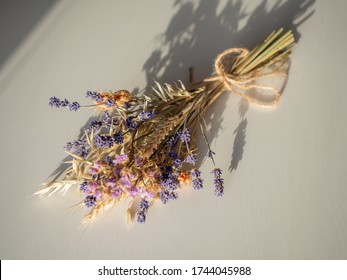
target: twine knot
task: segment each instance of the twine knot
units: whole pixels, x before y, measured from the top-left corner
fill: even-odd
[[[252,69],[247,69],[247,67],[240,70],[239,68],[241,59],[248,55],[249,51],[244,48],[231,48],[224,51],[217,56],[215,60],[214,67],[215,74],[208,78],[204,79],[205,82],[218,82],[223,84],[224,89],[237,94],[249,101],[249,102],[262,107],[273,106],[278,103],[287,77],[287,59],[284,58],[271,61],[265,65],[260,65]],[[279,86],[272,85],[278,82],[279,77],[281,80]]]

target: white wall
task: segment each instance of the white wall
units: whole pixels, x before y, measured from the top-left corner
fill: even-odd
[[[0,1],[0,16],[7,25],[1,27],[0,104],[0,187],[0,259],[287,259],[343,259],[347,257],[347,199],[346,174],[347,160],[346,69],[347,50],[345,13],[347,2],[342,0],[326,1],[160,1],[118,1],[64,0],[55,2],[42,13],[37,11],[38,6],[26,7],[26,13],[20,17],[25,23],[26,15],[35,14],[29,29],[11,23],[10,18],[23,14],[17,0],[12,6]],[[169,83],[181,79],[187,83],[189,66],[194,65],[198,78],[211,74],[214,57],[221,51],[232,46],[254,47],[270,32],[281,26],[293,29],[299,41],[293,55],[289,79],[280,103],[275,109],[265,110],[250,106],[240,118],[240,97],[226,92],[209,112],[213,117],[212,128],[209,133],[219,166],[223,169],[226,186],[224,198],[214,197],[210,172],[212,165],[207,161],[200,166],[207,185],[203,191],[183,190],[180,194],[180,199],[165,206],[158,203],[151,209],[146,224],[135,224],[128,228],[125,222],[125,205],[121,205],[98,219],[87,228],[79,225],[85,210],[65,211],[71,206],[79,202],[82,198],[73,191],[64,196],[56,195],[49,198],[29,198],[65,156],[62,148],[66,142],[74,139],[91,114],[88,110],[73,113],[48,107],[48,98],[54,95],[84,102],[84,91],[98,89],[144,88],[155,79]],[[10,39],[14,32],[23,32],[14,41]]]

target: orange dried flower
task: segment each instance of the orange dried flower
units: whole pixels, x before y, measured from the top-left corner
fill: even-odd
[[[130,93],[126,90],[120,90],[114,93],[113,92],[113,97],[115,101],[116,104],[120,106],[124,106],[124,103],[129,102],[131,101],[131,97]]]
[[[103,101],[95,103],[99,105],[97,107],[105,111],[112,110],[113,110],[115,106],[124,106],[124,104],[131,101],[132,100],[129,91],[125,90],[121,90],[111,93],[103,92],[99,94],[103,97]],[[115,103],[115,105],[110,107],[106,106],[105,101],[105,100],[109,100],[107,99],[113,99]]]
[[[189,174],[185,172],[181,172],[179,178],[178,176],[178,180],[181,182],[179,183],[186,184],[190,183],[190,175],[187,175]]]

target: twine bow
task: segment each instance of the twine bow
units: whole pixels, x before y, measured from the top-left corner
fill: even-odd
[[[249,67],[245,66],[245,59],[252,55],[247,49],[241,48],[231,48],[224,51],[217,56],[214,65],[215,75],[204,79],[204,82],[215,82],[222,83],[225,90],[227,90],[237,94],[249,101],[249,102],[262,107],[274,106],[278,103],[287,77],[288,63],[287,55],[278,54],[264,62],[260,60],[260,63],[254,63]],[[274,83],[273,79],[265,82],[265,78],[279,78],[282,77],[281,86],[277,87],[268,84]]]

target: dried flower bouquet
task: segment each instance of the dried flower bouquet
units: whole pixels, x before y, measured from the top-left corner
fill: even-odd
[[[139,223],[145,222],[149,208],[156,199],[165,204],[178,198],[178,190],[183,185],[191,185],[196,190],[204,188],[201,173],[196,166],[197,156],[196,137],[199,129],[205,139],[208,150],[207,156],[214,162],[214,153],[210,148],[205,132],[203,117],[208,107],[226,90],[236,93],[253,103],[264,106],[277,104],[282,89],[264,85],[264,79],[276,76],[286,76],[285,64],[294,44],[294,38],[291,31],[284,33],[281,29],[269,35],[265,41],[250,52],[241,48],[234,48],[226,50],[217,57],[215,63],[215,74],[194,85],[189,90],[180,82],[176,86],[156,83],[151,93],[132,94],[126,90],[110,91],[87,91],[86,97],[91,98],[93,105],[82,106],[77,102],[71,102],[53,97],[48,101],[51,107],[66,107],[73,112],[82,107],[94,107],[99,111],[98,117],[86,126],[84,135],[77,140],[66,144],[66,152],[72,156],[71,165],[59,180],[48,181],[43,184],[44,188],[35,193],[40,196],[49,195],[59,191],[65,193],[72,185],[78,185],[85,197],[82,203],[90,210],[82,222],[88,222],[105,210],[124,200],[129,200],[128,217],[130,221],[136,216]],[[214,178],[214,188],[216,196],[223,196],[224,186],[221,169],[216,167],[212,171]],[[264,98],[259,98],[259,91]]]

